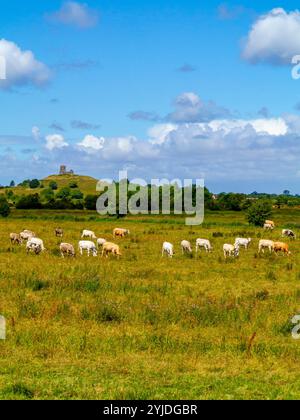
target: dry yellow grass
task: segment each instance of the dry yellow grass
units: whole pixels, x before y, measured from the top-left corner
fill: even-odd
[[[291,317],[300,313],[300,273],[299,266],[300,256],[298,242],[291,242],[292,257],[257,256],[257,243],[263,232],[245,225],[242,213],[219,213],[207,215],[204,227],[187,228],[181,218],[154,217],[128,218],[121,220],[90,218],[91,214],[78,213],[75,220],[52,220],[57,213],[43,212],[16,213],[9,220],[1,220],[0,253],[0,312],[8,319],[7,340],[0,342],[0,398],[69,399],[92,398],[166,399],[179,398],[201,399],[212,398],[299,398],[298,360],[300,353],[300,342],[291,338]],[[76,246],[83,228],[93,229],[98,236],[111,240],[113,227],[128,227],[133,234],[119,241],[123,256],[120,260],[82,257],[77,256],[75,260],[61,259],[58,251],[60,240],[54,236],[54,229],[59,225],[66,231],[63,240]],[[32,229],[45,241],[47,252],[40,256],[26,255],[24,247],[11,247],[8,238],[10,232],[18,232],[25,228]],[[181,255],[180,246],[181,239],[188,239],[194,244],[197,237],[211,238],[214,248],[213,254],[189,257]],[[254,240],[248,252],[242,250],[238,260],[224,262],[221,245],[226,242],[232,243],[237,235],[251,236]],[[300,219],[297,213],[281,212],[276,215],[278,225],[298,227]],[[161,258],[161,247],[164,240],[173,241],[177,253],[174,259]],[[280,237],[280,227],[268,236],[274,238]],[[250,339],[255,332],[256,336],[250,347]],[[224,236],[214,238],[216,232]]]

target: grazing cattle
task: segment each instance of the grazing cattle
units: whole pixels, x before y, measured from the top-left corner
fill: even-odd
[[[292,230],[288,229],[283,229],[282,232],[282,237],[288,237],[294,239],[296,239],[296,235]]]
[[[162,250],[162,256],[164,256],[164,254],[167,254],[169,258],[171,258],[175,255],[174,248],[173,244],[172,244],[168,242],[164,242]]]
[[[290,253],[288,244],[281,242],[274,242],[274,250],[277,255],[279,253],[277,252],[282,252],[287,255],[291,255],[291,251]]]
[[[275,224],[274,221],[270,220],[266,220],[265,223],[266,224],[274,226],[272,227],[275,228]]]
[[[274,225],[273,224],[265,223],[263,227],[265,231],[266,230],[274,230]]]
[[[83,251],[86,250],[88,255],[89,257],[91,252],[94,257],[95,257],[98,255],[96,247],[94,243],[95,242],[89,241],[80,241],[79,244],[79,250],[81,255],[83,255]]]
[[[97,244],[98,250],[100,247],[104,247],[102,246],[108,241],[104,240],[106,239],[101,238],[97,239]]]
[[[27,241],[32,238],[36,237],[36,234],[33,232],[29,230],[25,230],[20,233],[20,235],[21,239]]]
[[[42,240],[38,238],[32,237],[34,238],[29,239],[27,243],[27,245],[29,248],[32,247],[40,247],[41,251],[40,252],[46,251],[44,245],[43,240]]]
[[[22,245],[23,240],[22,239],[20,234],[12,233],[10,235],[10,240],[12,244],[18,245]]]
[[[38,255],[42,252],[42,248],[40,244],[37,244],[33,242],[29,241],[28,240],[26,247],[27,254],[31,251]]]
[[[260,240],[259,243],[259,253],[264,253],[265,248],[266,249],[269,249],[269,251],[271,254],[274,250],[274,241],[270,240]]]
[[[56,227],[55,232],[56,237],[63,237],[64,233],[63,229],[59,228],[57,228]]]
[[[95,233],[93,231],[87,230],[83,230],[81,238],[83,239],[84,238],[88,238],[96,240],[97,239]]]
[[[212,247],[210,241],[205,239],[200,239],[200,238],[196,240],[196,253],[197,253],[199,248],[204,248],[206,252],[210,252],[212,251]]]
[[[107,242],[103,244],[102,255],[103,258],[105,256],[107,259],[110,253],[118,258],[121,256],[122,256],[119,246],[113,243]]]
[[[119,238],[123,238],[129,235],[130,235],[130,231],[126,229],[116,228],[115,230],[114,228],[113,234],[114,238],[121,237]]]
[[[70,257],[75,257],[75,251],[74,246],[68,243],[61,243],[60,248],[61,255],[64,259],[65,256]]]
[[[238,245],[224,244],[223,248],[224,256],[225,258],[229,257],[233,257],[237,258],[239,255],[239,247]]]
[[[181,243],[182,254],[187,253],[192,253],[192,249],[191,244],[189,241],[183,240]]]
[[[238,245],[239,247],[243,247],[242,246],[247,250],[252,240],[251,238],[236,238],[235,243],[235,245]]]

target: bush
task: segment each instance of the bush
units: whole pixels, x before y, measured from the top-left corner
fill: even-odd
[[[69,184],[69,188],[74,189],[78,188],[78,186],[77,182],[74,181]]]
[[[59,190],[57,194],[57,198],[59,198],[63,200],[68,199],[71,195],[71,191],[69,187],[64,187]]]
[[[51,181],[49,184],[49,188],[54,191],[55,190],[59,189],[58,188],[58,186],[56,182],[55,181]]]
[[[16,205],[16,208],[19,209],[39,209],[42,207],[41,204],[39,194],[30,194],[32,195],[22,196],[21,196]]]
[[[31,189],[35,189],[39,187],[40,185],[40,183],[38,179],[34,179],[30,181],[29,186]]]
[[[75,190],[71,191],[71,195],[72,199],[79,199],[79,200],[83,199],[84,196],[82,192],[78,189],[73,189]]]
[[[259,200],[255,202],[248,208],[247,215],[247,219],[249,223],[256,226],[260,226],[262,227],[267,219],[271,216],[272,212],[272,207],[270,202],[263,200]]]
[[[54,193],[52,189],[51,188],[47,188],[43,190],[40,195],[42,200],[45,201],[49,201],[54,198]]]
[[[96,204],[99,196],[97,195],[88,195],[85,197],[84,204],[86,209],[89,210],[96,210]]]
[[[5,197],[3,196],[1,196],[0,199],[0,215],[3,217],[8,217],[10,213],[10,208],[8,203]]]

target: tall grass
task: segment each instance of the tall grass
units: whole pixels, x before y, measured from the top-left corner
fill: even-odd
[[[290,242],[292,256],[258,256],[257,247],[259,236],[280,238],[280,228],[268,235],[259,229],[248,227],[239,213],[209,214],[204,226],[192,228],[184,226],[184,218],[171,217],[166,224],[166,217],[130,217],[120,221],[108,218],[103,220],[88,213],[69,215],[64,219],[57,213],[40,212],[36,215],[23,213],[1,221],[0,252],[0,313],[7,318],[7,341],[0,341],[0,397],[9,399],[152,398],[164,399],[175,398],[197,399],[202,398],[299,398],[298,360],[300,355],[300,344],[291,338],[291,318],[300,312],[299,298],[300,294],[298,241]],[[82,257],[78,256],[74,259],[61,259],[58,252],[59,240],[53,235],[58,220],[65,232],[64,241],[77,245],[82,228],[91,228],[98,236],[112,240],[112,230],[116,225],[130,228],[132,235],[124,240],[118,240],[123,256],[120,260]],[[47,252],[41,256],[26,255],[24,247],[11,247],[8,238],[10,232],[18,232],[25,228],[32,229],[45,241]],[[192,258],[180,254],[180,241],[186,238],[194,244],[197,237],[209,238],[215,249],[210,255],[203,252]],[[235,236],[253,237],[253,243],[248,251],[241,250],[239,259],[224,261],[222,246],[225,241],[233,243]],[[166,240],[174,243],[176,252],[174,259],[161,258],[161,244]],[[300,217],[294,212],[289,216],[285,211],[276,215],[280,223],[285,219],[286,223],[300,223]]]

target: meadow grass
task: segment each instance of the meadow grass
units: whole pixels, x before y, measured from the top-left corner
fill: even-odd
[[[0,342],[0,399],[296,399],[300,397],[298,362],[300,355],[300,342],[291,338],[291,318],[300,312],[300,257],[298,241],[290,242],[292,256],[258,255],[257,246],[259,238],[280,239],[281,227],[297,228],[300,224],[299,210],[282,210],[273,216],[279,227],[272,233],[248,226],[242,213],[208,213],[203,226],[189,227],[184,225],[184,218],[152,216],[130,217],[119,220],[112,218],[101,219],[89,212],[67,213],[34,211],[30,212],[14,212],[8,220],[1,220],[0,253],[0,313],[7,319],[7,339]],[[94,230],[98,236],[111,240],[113,227],[130,228],[131,236],[123,240],[118,240],[123,256],[120,260],[80,257],[73,259],[61,259],[58,250],[60,240],[54,236],[54,228],[60,225],[65,231],[64,241],[77,245],[82,229],[87,228]],[[23,228],[32,229],[44,240],[47,250],[42,256],[26,255],[24,247],[11,246],[8,238],[10,232],[20,232]],[[253,237],[253,243],[248,251],[241,250],[240,259],[225,261],[222,252],[223,243],[233,243],[236,236]],[[181,256],[180,243],[185,238],[194,244],[197,237],[211,239],[214,249],[212,253],[189,256]],[[164,240],[174,243],[176,252],[175,259],[161,258],[161,247]]]

